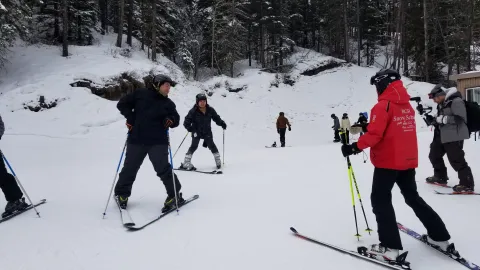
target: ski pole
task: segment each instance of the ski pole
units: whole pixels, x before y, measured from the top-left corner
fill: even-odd
[[[174,171],[173,160],[171,148],[170,141],[169,130],[167,129],[168,146],[170,158],[171,167],[172,173],[172,178],[174,187],[175,197],[176,207],[177,215],[179,212],[178,204],[177,193],[176,186],[175,175]]]
[[[224,163],[225,157],[225,130],[223,130],[223,166],[225,166],[225,161]]]
[[[31,205],[32,205],[38,217],[40,217],[40,213],[37,210],[35,206],[30,198],[28,194],[22,185],[19,179],[8,161],[3,153],[3,152],[0,151],[0,153],[2,156],[6,164],[9,168],[11,172],[15,179],[22,191],[25,195],[29,201]]]
[[[365,220],[367,227],[366,231],[371,235],[371,233],[373,230],[369,227],[365,212],[359,189],[354,173],[353,168],[350,162],[350,160],[348,160],[350,169],[350,172],[354,182],[356,188],[357,194],[362,210]]]
[[[173,158],[174,158],[184,142],[190,132],[187,132],[187,133],[179,146],[176,151],[174,155],[173,154]]]
[[[347,161],[347,164],[349,180],[351,197],[352,199],[352,203],[354,214],[355,225],[356,229],[356,233],[355,237],[357,237],[358,241],[361,236],[359,233],[358,229],[358,225],[356,211],[355,201],[353,187],[353,183],[351,171],[350,160],[348,156],[346,157]],[[347,143],[346,135],[343,129],[339,131],[341,138],[341,140],[343,145],[346,145]]]
[[[112,185],[109,196],[108,197],[106,206],[103,214],[103,218],[105,218],[107,209],[109,204],[110,198],[112,195],[112,194],[114,187],[116,181],[118,176],[121,163],[122,162],[126,147],[127,147],[128,138],[128,134],[127,133],[127,138],[124,145],[120,158],[116,171]]]

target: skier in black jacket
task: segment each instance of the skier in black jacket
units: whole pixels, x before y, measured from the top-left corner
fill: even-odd
[[[167,129],[177,127],[180,122],[180,117],[176,109],[175,103],[167,97],[171,86],[175,87],[176,83],[167,76],[163,75],[158,75],[153,77],[151,85],[146,89],[138,89],[131,93],[125,96],[118,102],[117,107],[123,116],[127,119],[126,124],[129,130],[128,143],[124,165],[115,188],[115,194],[118,204],[124,209],[126,209],[128,200],[131,194],[132,187],[144,159],[148,155],[150,160],[158,176],[162,181],[166,189],[167,195],[162,212],[166,212],[175,205],[175,195],[179,204],[185,202],[180,191],[181,185],[176,175],[172,171],[171,166],[168,160],[169,155],[168,150],[169,139],[167,133]],[[173,183],[173,176],[175,179],[176,194]]]
[[[217,168],[221,170],[221,161],[219,152],[213,140],[213,136],[211,128],[211,120],[213,120],[217,125],[222,127],[224,130],[228,127],[226,124],[217,113],[214,108],[207,104],[207,98],[205,94],[201,93],[196,96],[196,103],[186,116],[184,122],[184,126],[188,131],[192,133],[192,143],[186,154],[185,159],[180,168],[187,170],[195,170],[196,168],[192,165],[191,160],[194,152],[197,150],[200,139],[204,139],[203,146],[208,147],[211,151],[213,153]]]
[[[5,208],[5,212],[2,214],[2,218],[12,214],[13,213],[25,209],[28,205],[25,201],[23,194],[16,181],[15,177],[7,171],[3,158],[3,154],[0,150],[0,188],[3,192],[7,201],[7,204]],[[0,115],[0,141],[4,134],[5,126]]]

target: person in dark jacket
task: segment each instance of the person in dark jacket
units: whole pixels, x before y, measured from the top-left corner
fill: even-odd
[[[226,123],[223,121],[214,108],[207,104],[207,95],[201,93],[196,96],[196,103],[186,116],[184,122],[184,126],[187,130],[187,131],[192,133],[192,143],[186,154],[184,161],[179,168],[189,170],[194,170],[196,169],[191,162],[193,154],[197,149],[201,139],[204,139],[203,146],[208,147],[214,156],[217,169],[221,169],[221,164],[222,166],[220,155],[217,147],[214,142],[211,127],[211,121],[213,120],[217,125],[222,127],[225,131],[227,127]]]
[[[3,157],[3,154],[0,149],[0,187],[7,201],[7,204],[5,208],[5,212],[2,214],[2,218],[12,214],[16,211],[24,210],[28,205],[23,197],[23,194],[17,183],[15,178],[12,174],[8,173]],[[3,120],[0,115],[0,141],[4,134],[5,128]]]
[[[338,142],[342,141],[340,139],[339,133],[340,129],[340,122],[338,118],[335,114],[331,114],[331,117],[334,121],[334,126],[333,124],[332,128],[334,131],[334,142]]]
[[[436,246],[445,252],[449,246],[450,236],[442,219],[420,196],[417,190],[415,177],[418,164],[418,147],[415,116],[415,111],[409,102],[410,98],[401,80],[400,74],[393,70],[381,70],[372,77],[370,83],[376,86],[378,97],[378,102],[371,110],[371,121],[368,127],[368,132],[355,143],[348,145],[343,145],[341,149],[344,157],[359,153],[365,149],[370,148],[370,159],[375,168],[374,170],[371,197],[371,204],[376,218],[380,243],[371,246],[369,251],[377,260],[395,261],[399,255],[399,250],[403,249],[392,201],[392,188],[397,184],[404,198],[407,205],[411,207],[415,214],[427,230],[427,235],[422,235],[430,245]]]
[[[288,130],[291,131],[291,126],[288,119],[284,116],[284,112],[280,112],[276,122],[277,132],[280,136],[281,147],[285,147],[285,136],[287,128],[288,125]]]
[[[368,120],[363,113],[359,113],[359,117],[357,121],[352,127],[364,127],[368,125]],[[360,132],[360,136],[364,135],[364,131]]]
[[[442,157],[446,154],[451,165],[458,174],[460,184],[453,187],[454,191],[460,193],[470,193],[474,191],[474,181],[471,169],[465,159],[465,154],[463,148],[464,140],[469,138],[469,133],[467,125],[467,117],[466,108],[461,93],[454,89],[448,91],[440,85],[436,85],[431,91],[429,97],[437,104],[437,116],[430,121],[435,126],[433,140],[430,146],[429,158],[432,164],[434,171],[434,175],[425,180],[430,183],[447,184],[448,179],[446,166]]]
[[[124,165],[120,173],[118,182],[115,187],[115,194],[118,203],[121,208],[126,209],[128,200],[131,195],[132,186],[136,178],[137,173],[141,166],[147,154],[158,176],[162,181],[166,189],[167,195],[162,212],[166,212],[175,206],[176,198],[179,204],[185,202],[180,192],[181,186],[177,176],[173,172],[168,160],[169,154],[169,140],[167,132],[169,128],[174,128],[178,126],[180,122],[180,117],[176,109],[176,105],[168,96],[171,86],[175,87],[176,83],[167,76],[163,75],[155,75],[147,89],[138,89],[120,99],[117,105],[118,110],[126,119],[126,124],[129,130],[126,155]]]

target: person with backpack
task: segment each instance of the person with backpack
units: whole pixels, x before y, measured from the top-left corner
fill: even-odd
[[[375,259],[383,261],[395,261],[399,255],[399,250],[403,250],[401,239],[392,202],[392,189],[396,183],[399,187],[407,205],[411,208],[427,230],[427,235],[424,235],[430,245],[436,246],[446,252],[449,245],[450,236],[442,219],[420,196],[417,190],[415,177],[418,164],[418,147],[415,117],[415,111],[409,102],[410,98],[401,80],[400,74],[394,70],[381,70],[372,77],[370,83],[376,87],[378,96],[378,102],[371,110],[371,120],[367,128],[365,135],[359,138],[358,142],[343,145],[341,149],[344,157],[360,153],[366,148],[370,148],[370,158],[374,168],[371,198],[371,204],[376,218],[380,243],[372,245],[368,251]]]
[[[276,124],[277,131],[280,136],[281,147],[285,147],[285,136],[287,128],[288,125],[288,130],[291,131],[291,126],[288,119],[284,116],[284,112],[280,112]]]
[[[28,207],[22,192],[18,185],[14,176],[8,172],[3,158],[3,154],[0,149],[0,188],[4,194],[7,201],[4,214],[2,212],[2,218],[10,215],[17,211],[20,211]],[[5,128],[3,120],[0,115],[0,141],[4,134]]]
[[[214,108],[207,104],[207,96],[202,93],[196,95],[196,103],[186,116],[184,122],[184,126],[187,130],[187,131],[192,133],[192,143],[185,156],[184,162],[181,164],[180,169],[187,170],[196,170],[196,169],[191,162],[192,157],[197,148],[201,139],[204,139],[203,146],[208,147],[212,153],[214,157],[217,169],[221,169],[222,163],[218,149],[214,142],[211,126],[212,119],[217,125],[222,127],[225,131],[227,124],[223,121]]]
[[[359,115],[359,117],[357,121],[352,127],[353,128],[357,128],[357,127],[361,128],[367,126],[368,124],[368,120],[364,113],[360,112]],[[360,133],[359,131],[360,136],[363,136],[364,134],[363,129]]]
[[[117,107],[120,112],[126,119],[126,125],[129,131],[126,151],[124,165],[119,175],[118,181],[115,187],[115,198],[120,208],[126,209],[129,197],[131,196],[132,187],[138,172],[146,156],[148,155],[154,169],[164,185],[166,190],[167,195],[162,212],[166,212],[174,207],[177,201],[179,205],[185,202],[180,191],[182,187],[178,179],[177,175],[173,173],[169,160],[169,139],[167,131],[171,128],[176,128],[180,122],[180,117],[176,109],[176,105],[168,96],[171,87],[175,87],[176,83],[169,77],[165,75],[155,75],[147,88],[140,88],[126,95],[119,100]]]
[[[332,128],[334,131],[334,141],[332,142],[341,142],[339,134],[340,130],[340,122],[338,118],[335,114],[331,114],[331,118],[332,118],[334,122],[334,126],[333,124]]]
[[[474,180],[471,169],[465,159],[465,153],[463,149],[464,144],[464,140],[469,139],[470,135],[469,129],[467,125],[467,109],[462,97],[461,93],[454,89],[447,90],[440,85],[436,85],[429,94],[429,98],[439,105],[437,105],[437,116],[433,119],[434,131],[434,136],[430,148],[429,158],[434,170],[434,175],[426,179],[427,183],[447,184],[448,179],[447,170],[443,158],[446,154],[451,165],[458,174],[460,184],[453,187],[454,192],[459,193],[470,193],[474,191]]]

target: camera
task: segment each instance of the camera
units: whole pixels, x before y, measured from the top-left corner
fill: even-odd
[[[430,113],[432,112],[433,108],[430,106],[426,106],[422,105],[421,101],[421,97],[414,97],[410,98],[410,101],[415,101],[417,104],[416,109],[420,115],[422,115],[424,120],[427,125],[428,126],[429,126],[435,123],[434,118]]]

